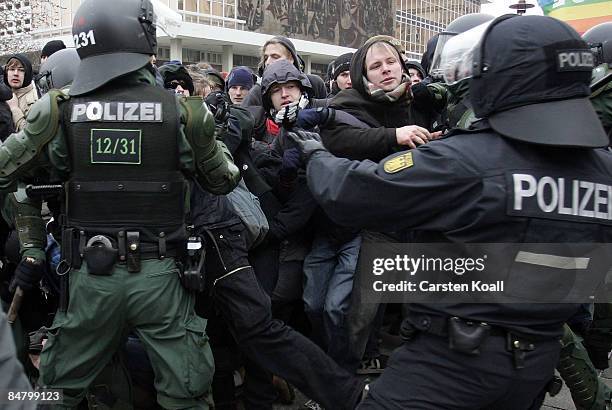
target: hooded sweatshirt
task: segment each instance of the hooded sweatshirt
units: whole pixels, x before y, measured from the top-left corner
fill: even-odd
[[[294,66],[303,73],[303,61],[299,55],[298,55],[294,45],[289,39],[283,36],[276,36],[271,39],[279,42],[289,51],[292,56]],[[315,75],[306,74],[312,86],[314,99],[325,99],[327,96],[327,91],[324,82],[319,76]],[[259,84],[255,84],[247,96],[241,104],[242,107],[257,106],[262,106],[262,92]],[[264,66],[265,62],[262,61],[259,66],[258,71],[259,77],[263,76]]]
[[[11,108],[12,116],[16,131],[23,129],[26,124],[26,117],[31,107],[38,99],[38,93],[32,81],[33,77],[32,65],[26,56],[22,54],[15,54],[9,58],[8,62],[13,59],[17,59],[22,65],[25,71],[23,84],[20,88],[12,91],[18,100],[18,108]],[[9,85],[8,78],[8,73],[5,71],[3,76],[5,84]]]
[[[397,144],[396,135],[396,129],[408,125],[416,125],[429,129],[431,125],[431,120],[428,115],[417,110],[408,98],[403,98],[397,101],[389,102],[375,101],[367,90],[367,85],[364,81],[365,69],[365,57],[370,46],[376,42],[371,39],[358,49],[353,57],[350,68],[352,84],[352,89],[342,90],[331,100],[330,107],[349,113],[372,128],[359,128],[351,125],[335,123],[322,130],[321,137],[327,149],[335,155],[355,160],[369,159],[374,161],[378,161],[395,152],[407,149]],[[405,71],[408,72],[404,62],[400,59]],[[387,41],[391,45],[397,49],[396,45],[391,42]]]

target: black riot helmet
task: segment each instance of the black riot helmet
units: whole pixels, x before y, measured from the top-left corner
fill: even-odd
[[[454,35],[462,33],[468,30],[486,22],[494,19],[494,16],[484,13],[474,13],[461,16],[452,21],[446,28],[442,33],[454,34]]]
[[[150,0],[86,0],[81,4],[76,13],[73,22],[72,33],[76,48],[81,61],[77,74],[69,93],[71,95],[81,95],[92,91],[120,76],[138,70],[149,63],[151,55],[155,53],[156,47],[156,34],[154,10]]]
[[[80,59],[75,48],[66,48],[53,53],[41,66],[38,76],[37,84],[42,94],[46,93],[51,89],[61,89],[69,85],[73,82],[80,63]]]
[[[605,63],[612,64],[612,22],[604,22],[593,27],[584,33],[582,37],[584,41],[588,43],[595,55],[596,65],[599,65]]]
[[[440,69],[441,57],[444,47],[450,38],[467,31],[482,24],[493,20],[495,17],[491,15],[483,13],[473,13],[461,16],[451,22],[443,32],[439,33],[431,64],[427,72],[434,78],[440,79],[441,77]]]
[[[591,93],[590,86],[594,59],[587,45],[576,31],[562,21],[546,16],[518,16],[513,13],[496,18],[482,32],[481,25],[450,40],[446,48],[451,49],[454,43],[462,43],[473,33],[480,32],[479,39],[471,39],[472,49],[463,53],[466,64],[459,64],[464,69],[455,71],[469,71],[469,98],[476,117],[487,118],[490,127],[504,137],[528,143],[564,147],[585,147],[590,148],[607,147],[609,141],[589,99]]]

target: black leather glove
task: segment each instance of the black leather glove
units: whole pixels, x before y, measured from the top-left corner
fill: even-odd
[[[230,116],[229,103],[224,93],[216,91],[218,92],[211,92],[204,100],[213,115],[216,124],[225,124]]]
[[[18,286],[23,290],[26,291],[33,289],[40,281],[44,273],[45,268],[42,262],[30,257],[25,257],[17,266],[9,289],[12,294]]]
[[[299,131],[290,132],[286,135],[297,144],[303,156],[305,162],[307,161],[314,152],[322,150],[326,152],[326,149],[321,141],[319,134],[301,130],[297,130]]]
[[[424,107],[432,107],[435,103],[435,99],[433,95],[429,90],[426,84],[421,82],[411,86],[411,90],[414,98],[415,103],[419,104],[419,106]]]
[[[602,333],[592,331],[588,331],[585,336],[583,344],[587,351],[593,365],[600,370],[604,370],[608,368],[609,364],[608,354],[612,345],[609,340],[609,335]]]

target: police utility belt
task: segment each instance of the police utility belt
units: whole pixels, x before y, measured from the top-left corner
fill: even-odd
[[[506,341],[506,350],[513,354],[514,368],[519,369],[524,368],[525,352],[536,350],[536,346],[533,340],[514,333],[506,329],[483,322],[470,321],[456,317],[448,317],[415,313],[409,313],[402,323],[400,333],[402,340],[408,342],[415,338],[419,333],[424,333],[447,338],[450,349],[457,352],[474,356],[480,355],[480,347],[487,338],[494,336],[504,337]]]
[[[57,268],[58,275],[64,274],[73,268],[80,268],[84,260],[87,264],[88,273],[95,275],[111,275],[116,263],[127,265],[128,272],[136,273],[141,271],[141,260],[152,259],[163,259],[167,257],[181,257],[181,249],[177,246],[167,244],[162,233],[157,243],[145,242],[140,242],[140,233],[136,231],[118,231],[115,237],[108,235],[98,235],[88,234],[84,231],[73,228],[67,228],[62,231],[62,260]]]

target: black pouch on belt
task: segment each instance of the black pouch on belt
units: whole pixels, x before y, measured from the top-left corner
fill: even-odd
[[[448,329],[449,347],[451,350],[470,355],[479,355],[480,351],[479,347],[489,335],[491,330],[490,326],[484,323],[472,322],[464,321],[457,317],[451,317],[448,322]]]
[[[141,268],[140,245],[139,232],[133,231],[126,231],[127,249],[127,268],[128,272],[132,273],[136,273],[140,272]]]
[[[113,269],[118,257],[118,250],[112,247],[111,241],[107,238],[102,236],[97,236],[90,239],[84,250],[84,257],[83,257],[87,264],[88,273],[93,275],[108,276],[112,274]]]

